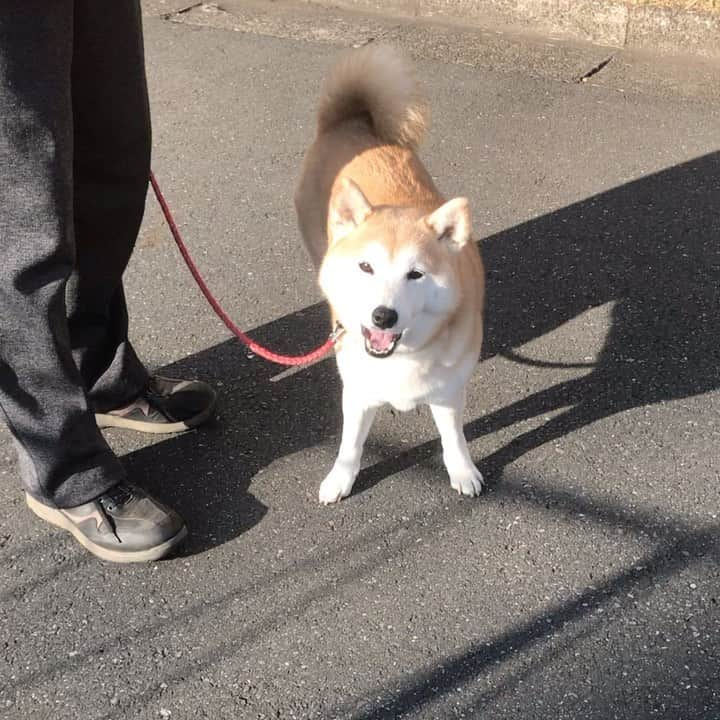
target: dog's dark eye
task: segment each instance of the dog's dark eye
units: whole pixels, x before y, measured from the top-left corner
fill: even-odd
[[[417,280],[423,277],[424,273],[418,270],[414,269],[407,273],[406,277],[410,280]]]
[[[359,262],[359,268],[365,273],[370,274],[374,274],[374,271],[372,267],[369,263],[365,262],[361,262],[360,264]]]

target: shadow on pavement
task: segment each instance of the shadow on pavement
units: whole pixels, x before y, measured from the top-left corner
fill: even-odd
[[[599,357],[589,374],[554,386],[466,425],[469,440],[529,418],[570,407],[538,428],[521,435],[480,462],[490,482],[496,482],[504,467],[530,450],[605,417],[635,407],[701,394],[720,387],[720,153],[713,153],[622,186],[485,239],[481,244],[487,269],[488,300],[485,357],[503,354],[520,362],[537,362],[514,351],[591,308],[613,302],[611,327]],[[206,377],[222,382],[222,421],[196,434],[176,437],[127,456],[133,476],[193,520],[187,553],[199,552],[234,538],[262,519],[266,509],[247,491],[252,477],[274,460],[325,441],[340,430],[340,382],[332,359],[275,382],[269,380],[281,370],[262,361],[248,359],[238,342],[231,340],[165,368],[165,372]],[[325,306],[318,304],[257,329],[254,337],[288,353],[308,346],[308,338],[324,339],[329,327]],[[426,460],[438,451],[438,442],[430,442],[363,470],[355,491],[367,489],[388,475]],[[213,477],[212,485],[198,486],[195,477]]]
[[[593,197],[483,241],[483,249],[489,271],[486,355],[503,353],[551,331],[589,308],[612,302],[611,327],[594,368],[588,375],[549,388],[468,426],[469,435],[571,406],[540,428],[521,435],[483,461],[491,476],[527,451],[605,417],[636,407],[705,393],[720,387],[720,208],[720,153],[712,153]]]
[[[333,359],[329,358],[276,382],[271,381],[284,369],[257,358],[250,358],[239,341],[232,339],[162,369],[162,373],[184,377],[202,377],[217,386],[220,394],[219,420],[197,431],[173,437],[125,456],[124,461],[133,479],[175,508],[187,519],[191,535],[180,553],[191,555],[224,543],[243,533],[262,519],[267,509],[248,490],[252,478],[276,459],[315,445],[338,432],[340,425],[340,383]],[[331,325],[325,304],[317,304],[297,313],[289,315],[253,331],[253,338],[279,351],[294,354],[326,338]]]

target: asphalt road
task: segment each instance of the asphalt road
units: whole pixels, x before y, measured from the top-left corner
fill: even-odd
[[[474,501],[453,494],[443,470],[429,413],[380,413],[367,446],[365,467],[351,497],[333,508],[317,505],[317,489],[338,445],[340,385],[331,359],[291,375],[245,354],[208,310],[183,267],[152,200],[127,278],[134,344],[152,368],[209,379],[222,393],[222,406],[212,426],[185,436],[151,440],[118,431],[108,435],[133,477],[185,514],[192,536],[177,558],[146,566],[120,567],[101,563],[29,514],[22,504],[9,434],[0,430],[0,717],[14,720],[122,718],[232,719],[406,718],[716,720],[720,717],[720,450],[720,157],[719,68],[552,42],[273,4],[197,8],[174,16],[171,0],[146,3],[146,47],[155,129],[154,168],[205,274],[235,319],[268,343],[290,352],[313,347],[326,333],[326,315],[296,229],[291,197],[299,162],[311,135],[319,82],[342,46],[392,39],[413,53],[434,111],[434,125],[422,154],[444,192],[471,197],[476,231],[488,269],[487,349],[470,388],[466,431],[490,488]],[[612,62],[585,82],[575,82],[612,53]]]

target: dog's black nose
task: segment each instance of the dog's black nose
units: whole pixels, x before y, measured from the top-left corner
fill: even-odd
[[[374,324],[381,329],[388,329],[394,326],[398,320],[398,315],[395,310],[384,306],[377,306],[372,313],[372,319]]]

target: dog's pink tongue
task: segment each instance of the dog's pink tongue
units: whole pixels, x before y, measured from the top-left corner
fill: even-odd
[[[380,330],[370,330],[370,338],[369,336],[370,343],[373,349],[379,351],[385,351],[391,346],[394,337],[394,333]]]

